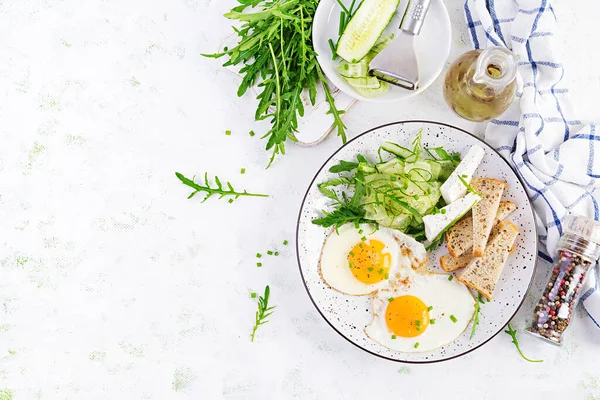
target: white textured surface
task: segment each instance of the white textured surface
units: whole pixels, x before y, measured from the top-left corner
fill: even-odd
[[[506,334],[459,360],[428,366],[405,366],[373,358],[338,337],[319,317],[303,289],[293,251],[293,236],[300,200],[314,172],[340,143],[334,136],[315,149],[289,147],[289,153],[266,172],[263,143],[246,135],[251,128],[259,132],[265,127],[251,123],[254,109],[251,98],[235,98],[236,82],[217,62],[199,57],[200,52],[211,52],[231,30],[221,16],[234,3],[214,0],[96,1],[3,0],[0,9],[0,399],[69,399],[272,399],[435,398],[541,398],[543,394],[569,394],[578,399],[600,399],[599,331],[579,312],[565,347],[557,348],[521,335],[525,353],[546,359],[542,364],[529,364],[520,359]],[[597,106],[599,53],[592,50],[600,7],[593,0],[554,3],[565,33],[559,41],[581,118],[599,118]],[[481,128],[456,119],[443,104],[439,80],[419,97],[400,105],[356,104],[346,118],[353,133],[398,119],[430,119],[448,122],[480,132]],[[237,203],[186,201],[187,190],[173,177],[176,170],[191,175],[209,171],[251,190],[269,192],[271,199],[240,199]],[[249,297],[250,290],[260,291],[268,283],[272,288],[272,299],[277,308],[270,322],[259,330],[256,344],[248,342],[256,305]],[[463,51],[467,37],[461,14],[462,1],[448,1],[454,27],[452,59]],[[263,258],[264,268],[256,269],[254,253],[277,247],[282,254],[277,258]],[[521,327],[529,311],[525,309],[515,323]],[[280,245],[283,239],[291,240],[287,248]],[[468,369],[472,378],[462,385]]]

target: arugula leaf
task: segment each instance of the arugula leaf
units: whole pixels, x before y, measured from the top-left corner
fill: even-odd
[[[517,331],[512,329],[510,325],[508,322],[507,326],[508,330],[503,331],[508,334],[512,339],[512,343],[514,344],[522,358],[529,362],[535,362],[535,363],[539,362],[543,362],[543,360],[533,360],[526,357],[521,350],[518,342],[516,336]]]
[[[478,297],[476,302],[476,306],[475,313],[473,319],[473,323],[471,333],[469,339],[470,340],[472,339],[475,333],[476,328],[479,324],[480,322],[479,318],[480,312],[480,303],[484,305],[484,302],[481,296],[481,293],[478,292]]]
[[[323,211],[324,216],[320,218],[312,220],[312,223],[326,228],[331,227],[339,228],[346,223],[360,222],[364,219],[365,211],[361,207],[357,207],[347,204],[342,203],[332,212]]]
[[[258,327],[268,322],[267,318],[273,313],[275,306],[269,307],[268,303],[270,294],[270,287],[267,285],[265,288],[263,296],[259,296],[258,301],[258,309],[255,315],[255,324],[252,331],[251,337],[251,341],[254,342],[256,332]]]
[[[442,147],[438,147],[436,148],[427,148],[425,149],[433,159],[438,159],[441,161],[448,161],[453,163],[455,168],[461,161],[460,157],[460,153],[454,153],[450,154]]]
[[[339,203],[342,202],[337,195],[332,189],[329,189],[329,187],[333,187],[341,185],[350,185],[353,183],[350,179],[343,177],[334,178],[324,182],[317,185],[319,191],[327,197]]]
[[[223,184],[216,175],[215,178],[216,187],[211,187],[207,173],[205,173],[204,180],[204,185],[198,184],[192,179],[187,178],[177,171],[175,176],[184,184],[194,189],[194,191],[187,197],[190,199],[199,192],[203,192],[208,193],[201,202],[204,202],[214,195],[218,195],[219,200],[227,196],[232,196],[229,200],[230,203],[242,196],[261,197],[270,197],[265,194],[259,194],[249,193],[245,190],[242,192],[235,191],[231,183],[225,181],[227,188],[225,188]]]
[[[357,168],[359,164],[355,162],[350,162],[342,160],[340,160],[339,164],[337,164],[333,166],[329,169],[329,172],[333,173],[337,173],[351,171]]]

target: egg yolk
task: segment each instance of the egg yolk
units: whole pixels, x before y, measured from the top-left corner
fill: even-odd
[[[386,310],[386,322],[388,329],[398,336],[403,337],[414,337],[423,333],[427,328],[429,324],[429,312],[428,308],[422,300],[417,297],[410,295],[405,295],[394,298],[389,303]]]
[[[350,252],[347,257],[350,269],[354,276],[360,281],[366,284],[374,284],[388,278],[388,274],[392,256],[388,253],[383,253],[385,246],[382,242],[375,240],[369,240],[356,244]]]

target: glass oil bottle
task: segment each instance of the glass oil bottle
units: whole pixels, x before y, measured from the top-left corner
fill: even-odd
[[[493,47],[483,50],[472,50],[461,55],[450,67],[445,78],[444,87],[444,97],[449,106],[460,116],[471,121],[480,122],[486,121],[499,116],[510,106],[515,97],[517,89],[517,63],[516,58],[510,50],[502,47]]]

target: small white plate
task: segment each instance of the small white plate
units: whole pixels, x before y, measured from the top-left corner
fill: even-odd
[[[445,124],[425,121],[408,121],[393,123],[375,128],[358,136],[334,153],[318,172],[309,187],[300,210],[297,231],[297,253],[300,271],[310,298],[317,309],[334,330],[350,342],[371,354],[395,361],[414,363],[425,363],[441,361],[461,356],[483,345],[502,330],[515,314],[525,298],[534,274],[537,257],[537,237],[533,212],[529,199],[522,183],[510,166],[493,148],[474,136],[460,129]],[[317,188],[317,184],[333,177],[327,170],[341,160],[354,160],[359,153],[374,161],[377,160],[379,146],[386,141],[392,141],[409,148],[416,132],[423,127],[422,144],[427,147],[443,146],[448,152],[458,152],[464,155],[473,144],[485,148],[486,154],[475,176],[496,178],[505,181],[509,185],[502,197],[515,203],[518,207],[507,219],[513,222],[519,229],[514,252],[509,257],[498,281],[492,301],[481,305],[480,322],[472,340],[470,340],[471,325],[456,340],[435,350],[417,353],[405,353],[389,349],[368,338],[364,332],[364,327],[372,320],[371,297],[345,295],[332,289],[323,282],[319,272],[319,259],[324,240],[331,230],[312,224],[312,220],[322,215],[321,210],[328,203]],[[435,272],[445,273],[439,265],[439,257],[447,253],[446,246],[442,245],[428,254],[428,262],[425,268]]]
[[[336,44],[339,37],[338,33],[339,19],[341,8],[335,0],[321,0],[314,17],[313,26],[313,46],[318,55],[318,61],[329,80],[343,92],[361,101],[380,103],[394,102],[409,98],[423,91],[436,79],[443,69],[449,55],[451,43],[451,27],[448,13],[443,0],[432,0],[430,7],[420,34],[415,39],[415,47],[419,68],[420,76],[419,89],[414,91],[392,86],[390,91],[380,96],[369,98],[360,95],[347,83],[341,77],[335,69],[341,59],[332,60],[332,53],[328,42],[330,38]],[[406,0],[401,0],[400,7],[384,32],[384,35],[396,32],[401,22],[401,18],[408,3]],[[348,7],[352,0],[341,0]]]

